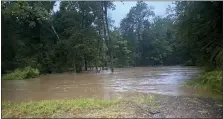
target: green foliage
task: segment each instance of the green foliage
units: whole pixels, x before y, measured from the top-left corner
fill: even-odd
[[[64,1],[60,2],[60,10],[55,13],[52,13],[54,2],[46,1],[31,2],[23,1],[14,1],[6,2],[2,2],[2,23],[4,24],[1,29],[4,29],[2,41],[3,46],[2,49],[2,73],[15,70],[15,69],[27,66],[36,67],[40,70],[41,73],[62,72],[67,71],[72,68],[76,72],[81,72],[84,66],[87,68],[90,64],[94,64],[94,66],[99,66],[98,62],[103,62],[100,64],[108,64],[106,57],[108,56],[107,51],[108,43],[103,40],[105,36],[104,29],[104,24],[108,21],[112,21],[108,18],[105,22],[104,16],[105,11],[103,7],[110,9],[114,9],[112,2],[88,2],[74,1],[70,2]],[[108,4],[104,7],[104,3]]]
[[[26,67],[22,69],[18,68],[20,69],[17,69],[14,71],[10,73],[3,75],[2,79],[5,80],[20,80],[24,79],[33,78],[39,75],[39,73],[40,73],[38,69],[35,69],[29,66]]]
[[[127,45],[128,41],[123,39],[118,29],[115,29],[111,34],[112,39],[114,43],[113,45],[114,49],[113,47],[114,51],[114,58],[115,66],[118,67],[123,67],[131,65],[129,63],[129,58],[130,60],[129,54],[132,52],[128,49]]]
[[[210,89],[215,92],[218,93],[222,94],[220,93],[222,93],[222,88],[223,72],[222,70],[214,70],[216,71],[212,71],[206,72],[202,74],[196,79],[190,82],[188,82],[188,84],[196,87],[200,87]]]
[[[3,73],[27,66],[35,67],[39,69],[41,73],[64,72],[72,68],[74,72],[80,72],[89,68],[87,67],[113,67],[113,62],[116,67],[135,66],[162,65],[174,65],[179,64],[205,66],[212,70],[218,68],[223,68],[223,57],[222,34],[221,22],[222,2],[210,2],[180,1],[174,3],[176,7],[167,9],[167,13],[165,17],[155,16],[152,6],[148,6],[145,2],[139,2],[131,8],[129,12],[121,22],[120,27],[112,29],[112,20],[107,14],[108,9],[113,9],[115,8],[112,2],[104,1],[91,2],[89,1],[60,1],[60,10],[52,13],[53,6],[56,2],[44,1],[29,2],[25,1],[12,1],[8,2],[4,1],[2,5],[2,72]]]
[[[222,65],[223,57],[222,53],[223,49],[222,42],[222,25],[218,25],[222,23],[221,17],[222,15],[222,3],[220,2],[212,2],[206,1],[208,2],[187,1],[177,1],[176,4],[175,13],[176,11],[176,22],[178,38],[180,39],[184,46],[185,54],[186,55],[190,57],[187,59],[192,59],[193,62],[197,62],[201,66],[211,67],[210,66],[217,68],[223,68]]]
[[[177,64],[177,56],[174,54],[176,51],[174,40],[175,40],[174,33],[174,27],[173,23],[174,21],[171,16],[172,15],[167,15],[167,17],[162,18],[157,16],[153,17],[155,15],[153,11],[153,8],[148,6],[146,3],[142,2],[138,2],[135,6],[131,8],[131,9],[125,18],[121,21],[120,28],[121,34],[123,38],[127,40],[127,47],[130,51],[129,56],[131,64],[133,64],[137,66],[158,65],[165,64]],[[148,21],[151,17],[153,18],[153,22]]]

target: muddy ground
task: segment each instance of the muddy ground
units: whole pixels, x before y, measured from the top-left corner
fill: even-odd
[[[141,117],[164,118],[222,118],[223,105],[221,100],[219,100],[208,98],[189,97],[181,96],[169,96],[159,95],[155,95],[156,100],[156,104],[160,106],[159,109],[150,109],[148,105],[147,107],[146,105],[136,108],[136,111],[137,117]]]

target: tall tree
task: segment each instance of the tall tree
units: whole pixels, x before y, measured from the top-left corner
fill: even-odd
[[[128,46],[132,52],[131,55],[132,59],[133,59],[132,63],[136,65],[140,65],[140,58],[142,54],[141,55],[140,47],[142,46],[138,45],[142,42],[142,35],[144,27],[146,27],[143,23],[149,20],[152,15],[153,17],[154,13],[152,10],[152,7],[148,7],[146,3],[144,2],[137,2],[136,6],[132,7],[127,15],[121,22],[120,26],[121,32],[124,38],[129,40],[128,45]]]
[[[182,39],[184,43],[184,45],[187,50],[188,55],[190,55],[192,62],[199,65],[211,67],[213,66],[216,67],[221,67],[222,69],[223,55],[222,34],[222,2],[199,2],[191,1],[189,2],[176,2],[176,22],[178,26],[178,31],[180,35],[181,36],[177,36]]]

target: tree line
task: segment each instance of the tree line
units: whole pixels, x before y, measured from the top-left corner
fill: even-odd
[[[165,65],[180,65],[178,64],[205,66],[213,69],[222,68],[223,64],[222,16],[222,2],[211,2],[179,1],[174,3],[175,7],[169,7],[166,11],[166,15],[163,17],[155,15],[153,7],[148,5],[144,2],[137,2],[135,6],[131,8],[128,14],[121,20],[120,27],[113,27],[112,20],[108,15],[108,11],[116,8],[113,2],[105,1],[99,1],[95,2],[87,1],[61,1],[59,11],[53,12],[55,2],[47,1],[2,1],[2,67],[2,73],[6,73],[19,68],[30,66],[39,69],[41,73],[46,73],[71,71],[80,72],[88,69],[92,67],[108,67],[113,71],[114,67],[144,66]]]

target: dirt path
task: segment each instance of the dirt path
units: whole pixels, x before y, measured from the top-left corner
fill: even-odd
[[[222,114],[223,108],[222,101],[213,99],[189,97],[177,96],[169,96],[159,95],[155,95],[156,102],[160,107],[160,108],[155,110],[149,109],[149,105],[146,110],[145,105],[143,110],[139,108],[138,109],[138,113],[137,115],[141,117],[143,114],[143,117],[162,118],[222,118]]]

